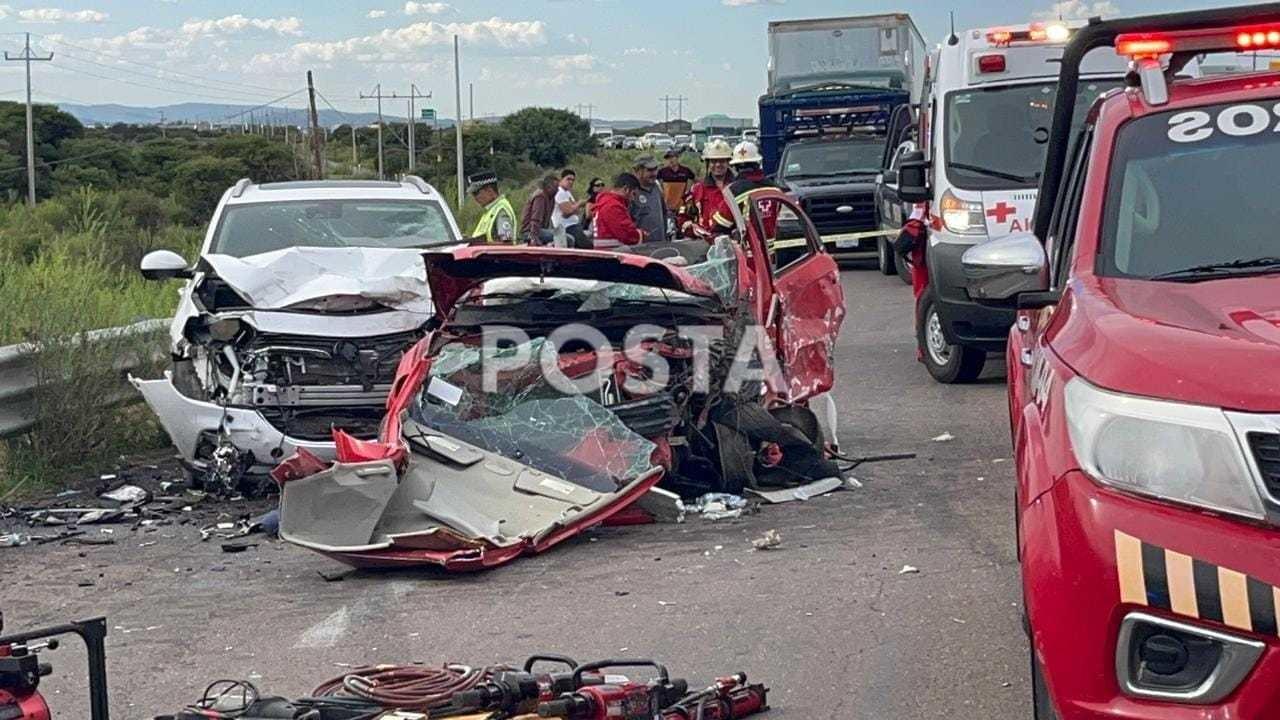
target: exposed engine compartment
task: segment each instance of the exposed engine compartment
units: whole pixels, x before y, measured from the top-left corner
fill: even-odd
[[[423,335],[418,330],[371,337],[338,338],[259,332],[240,318],[207,316],[193,321],[189,338],[192,343],[191,360],[200,399],[259,411],[268,422],[288,436],[316,440],[328,439],[333,428],[340,428],[358,438],[374,436],[402,353]]]

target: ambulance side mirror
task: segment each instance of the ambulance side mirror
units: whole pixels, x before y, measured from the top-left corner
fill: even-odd
[[[931,192],[927,180],[929,164],[921,151],[914,151],[903,155],[898,168],[898,193],[901,200],[910,203],[926,202],[931,199]]]

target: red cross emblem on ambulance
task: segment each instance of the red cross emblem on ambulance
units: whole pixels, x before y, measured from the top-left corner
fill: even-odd
[[[1003,201],[999,201],[995,206],[985,211],[986,216],[994,218],[997,224],[1003,224],[1007,222],[1009,216],[1016,213],[1016,209]]]

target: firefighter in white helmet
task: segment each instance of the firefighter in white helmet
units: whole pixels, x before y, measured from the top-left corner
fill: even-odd
[[[737,203],[744,217],[749,213],[751,196],[763,189],[778,188],[774,184],[768,181],[762,168],[763,159],[755,142],[743,141],[733,148],[730,163],[735,174],[735,178],[728,186],[730,193]],[[770,202],[761,204],[760,210],[762,221],[770,240],[773,236],[776,225],[776,203]],[[729,210],[725,208],[715,215],[714,222],[724,231],[731,230],[735,224]]]
[[[704,178],[695,184],[684,202],[678,215],[682,235],[709,239],[715,236],[719,229],[714,220],[718,212],[728,212],[723,190],[734,178],[729,164],[732,156],[732,148],[723,139],[713,139],[706,143],[702,153],[706,174]]]

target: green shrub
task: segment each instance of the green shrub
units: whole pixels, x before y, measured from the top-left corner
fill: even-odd
[[[223,193],[239,179],[248,175],[248,170],[244,163],[235,159],[203,157],[181,163],[175,170],[175,178],[173,196],[178,206],[178,217],[182,222],[193,225],[202,225],[208,222]]]

